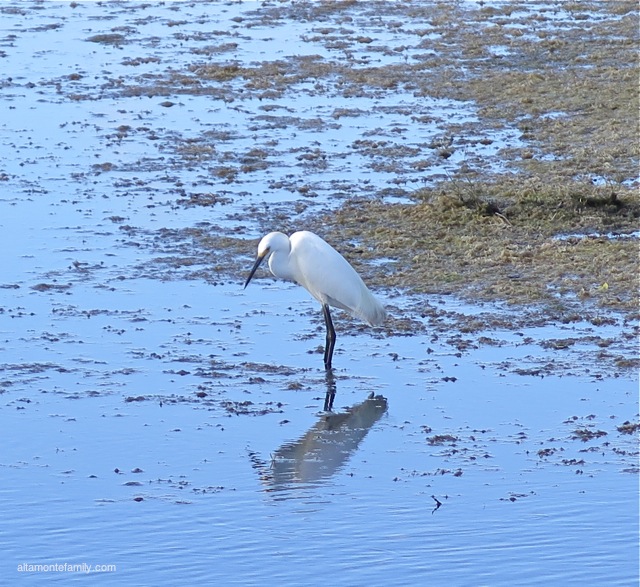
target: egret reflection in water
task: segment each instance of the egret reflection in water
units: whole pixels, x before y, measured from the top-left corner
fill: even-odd
[[[327,392],[325,400],[325,410],[314,425],[301,437],[297,440],[285,443],[272,454],[271,463],[266,463],[253,452],[250,456],[254,467],[258,471],[267,491],[276,491],[319,482],[330,477],[338,471],[354,453],[371,428],[387,411],[387,400],[383,396],[371,394],[366,400],[351,407],[342,412],[326,412],[331,409],[336,389],[333,374],[329,372],[326,377],[327,385]]]

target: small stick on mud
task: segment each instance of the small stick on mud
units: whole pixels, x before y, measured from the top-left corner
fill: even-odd
[[[437,511],[442,505],[442,504],[434,495],[430,496],[433,498],[436,503],[436,505],[432,511],[432,516],[435,511]]]
[[[502,213],[498,212],[494,212],[494,215],[502,221],[507,225],[511,227],[513,226],[512,224]]]

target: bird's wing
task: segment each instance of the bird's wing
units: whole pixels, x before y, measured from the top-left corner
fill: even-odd
[[[321,303],[342,309],[370,324],[379,324],[384,317],[384,309],[373,296],[355,270],[336,250],[323,240],[312,233],[296,233],[291,237],[292,245],[290,257],[296,281],[310,292],[312,296]],[[294,237],[299,234],[303,234],[299,239]]]

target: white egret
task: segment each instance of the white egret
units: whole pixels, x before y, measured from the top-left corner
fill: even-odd
[[[379,301],[374,297],[355,270],[342,255],[316,234],[308,231],[294,232],[290,237],[280,232],[272,232],[263,237],[259,243],[257,257],[244,285],[245,289],[264,258],[270,257],[268,262],[271,273],[278,278],[294,282],[302,286],[321,304],[327,330],[324,357],[325,369],[330,370],[336,337],[329,308],[331,306],[344,310],[372,326],[381,324],[386,319],[386,311]]]

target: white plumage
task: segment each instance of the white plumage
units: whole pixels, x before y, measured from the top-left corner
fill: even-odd
[[[294,232],[290,237],[280,232],[272,232],[263,237],[258,246],[258,254],[254,265],[245,283],[246,287],[262,261],[268,257],[269,267],[273,275],[279,278],[297,283],[306,289],[322,306],[327,328],[327,342],[324,360],[326,369],[330,369],[335,339],[335,335],[329,311],[329,306],[340,308],[372,326],[382,324],[387,315],[383,306],[371,293],[357,273],[344,257],[320,237],[309,231]]]

